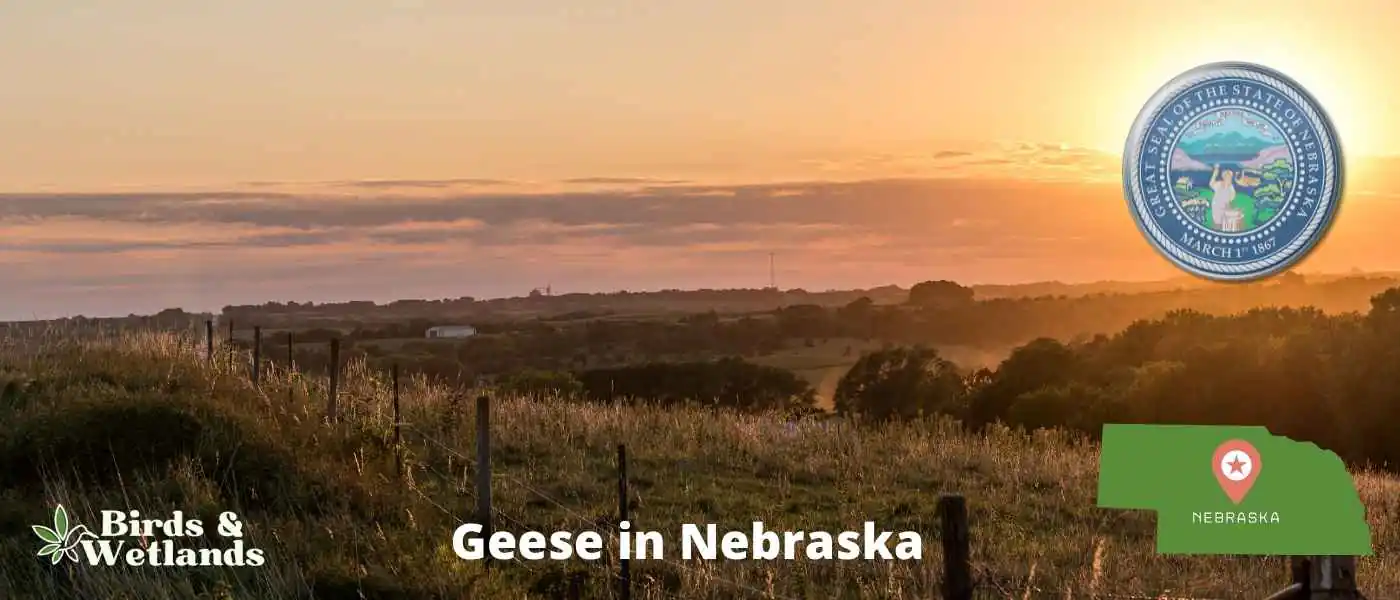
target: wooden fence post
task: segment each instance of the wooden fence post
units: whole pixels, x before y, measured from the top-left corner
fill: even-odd
[[[252,377],[255,387],[260,383],[261,363],[261,347],[262,335],[261,326],[255,326],[254,331],[253,352]]]
[[[938,509],[942,526],[941,533],[944,558],[944,600],[973,600],[973,585],[970,562],[970,541],[966,502],[963,496],[950,494],[939,497]]]
[[[1307,557],[1301,556],[1291,556],[1289,561],[1290,575],[1290,583],[1302,584],[1305,588],[1308,582],[1310,567],[1310,562]]]
[[[581,600],[582,596],[583,573],[579,572],[573,572],[570,577],[567,592],[567,600]]]
[[[401,446],[401,434],[400,425],[401,421],[400,402],[400,390],[399,365],[396,361],[391,367],[393,414],[393,439],[395,458],[396,475],[403,476],[403,458]]]
[[[206,329],[206,358],[208,362],[213,363],[213,357],[214,329],[213,319],[205,321]]]
[[[295,397],[293,383],[291,375],[294,369],[294,339],[293,334],[290,330],[287,334],[287,374],[288,396],[289,405],[294,403]]]
[[[618,444],[617,451],[619,510],[619,526],[623,523],[628,521],[628,486],[626,452],[624,444]],[[630,600],[630,589],[631,585],[630,570],[630,561],[626,556],[619,554],[619,570],[618,595],[621,600]],[[620,536],[626,532],[620,530]]]
[[[1309,558],[1310,566],[1308,581],[1309,600],[1357,600],[1362,597],[1357,588],[1355,577],[1356,571],[1355,556],[1314,556]]]
[[[1309,600],[1311,596],[1309,589],[1311,562],[1308,557],[1300,556],[1290,556],[1290,585],[1268,596],[1265,600]]]
[[[476,452],[477,460],[476,483],[477,502],[476,515],[478,522],[482,527],[482,539],[488,539],[492,533],[491,496],[490,424],[490,397],[483,395],[477,398],[476,409]],[[489,569],[489,559],[487,565]]]
[[[329,385],[327,403],[327,418],[329,422],[333,423],[337,421],[338,415],[338,394],[339,372],[339,354],[340,346],[338,338],[333,338],[330,343]]]

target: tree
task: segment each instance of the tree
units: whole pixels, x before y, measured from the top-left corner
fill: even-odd
[[[695,404],[725,407],[751,411],[803,409],[815,405],[815,392],[808,383],[789,370],[746,362],[734,356],[716,360],[675,363],[655,362],[583,371],[577,374],[586,397],[599,401],[643,401],[663,405]]]
[[[1367,316],[1367,321],[1374,330],[1388,332],[1395,331],[1400,323],[1400,288],[1391,288],[1374,296],[1371,301],[1371,309]]]
[[[783,336],[795,338],[800,337],[808,338],[829,336],[832,332],[830,315],[825,307],[813,304],[796,304],[788,307],[777,309],[775,313],[780,331]]]
[[[913,417],[938,413],[960,415],[965,391],[964,383],[954,364],[938,355],[937,351],[925,346],[890,348],[863,355],[838,384],[834,399],[834,409],[841,414],[856,414],[876,420]]]
[[[927,281],[916,284],[911,288],[908,303],[915,306],[927,308],[944,308],[964,306],[973,302],[974,294],[973,289],[959,285],[952,281],[941,280],[937,281]]]
[[[1003,361],[987,383],[981,387],[969,406],[969,424],[980,427],[998,420],[1006,420],[1011,409],[1021,396],[1048,387],[1066,385],[1077,374],[1080,358],[1073,350],[1055,339],[1041,338],[1015,349],[1007,359]]]
[[[1284,195],[1279,183],[1274,182],[1265,184],[1255,189],[1252,195],[1258,200],[1269,203],[1281,203]]]
[[[995,372],[983,366],[968,374],[964,379],[964,385],[969,394],[974,394],[992,383],[994,379]]]
[[[1263,179],[1267,181],[1274,181],[1281,182],[1293,179],[1293,169],[1291,164],[1286,159],[1280,158],[1275,160],[1261,169]]]
[[[497,385],[500,390],[509,394],[530,397],[557,395],[567,397],[573,397],[579,395],[583,390],[583,384],[570,373],[564,372],[527,369],[511,373],[498,380]]]
[[[1115,403],[1102,389],[1082,382],[1073,382],[1066,385],[1045,387],[1019,396],[1008,412],[1006,419],[1008,424],[1031,429],[1038,429],[1059,427],[1082,432],[1095,436],[1101,432],[1104,423],[1115,421]]]
[[[872,337],[875,312],[873,301],[867,296],[863,296],[836,310],[837,318],[840,322],[842,327],[851,335],[867,340]]]

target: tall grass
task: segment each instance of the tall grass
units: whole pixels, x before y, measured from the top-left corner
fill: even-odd
[[[403,443],[395,449],[388,377],[352,360],[340,380],[340,422],[324,423],[326,382],[291,370],[264,368],[260,386],[248,381],[247,356],[217,348],[213,363],[205,361],[201,333],[116,332],[83,336],[49,332],[0,344],[0,598],[514,598],[557,596],[572,577],[584,577],[585,597],[608,598],[612,562],[496,562],[489,570],[452,554],[451,534],[474,510],[474,397],[483,391],[446,389],[415,376],[401,382]],[[1060,431],[964,433],[953,423],[937,420],[859,427],[836,421],[789,422],[774,415],[745,415],[701,409],[591,404],[558,397],[493,397],[494,527],[512,531],[616,531],[615,445],[628,447],[632,527],[663,532],[666,558],[632,561],[635,598],[932,598],[941,582],[935,504],[938,493],[959,492],[969,497],[975,575],[989,598],[1085,598],[1100,594],[1213,598],[1263,597],[1287,582],[1282,558],[1156,557],[1152,514],[1095,509],[1097,448]],[[28,526],[47,522],[60,502],[82,523],[97,524],[102,509],[125,509],[160,517],[178,509],[213,523],[224,510],[246,517],[249,545],[264,548],[269,561],[262,567],[157,568],[50,566]],[[913,530],[925,535],[922,561],[681,561],[679,524],[700,522],[746,531],[754,520],[776,530],[856,530],[869,519],[888,531]],[[1379,473],[1356,474],[1378,554],[1361,562],[1359,579],[1374,598],[1399,591],[1400,482]],[[395,451],[405,456],[405,473],[395,472]]]

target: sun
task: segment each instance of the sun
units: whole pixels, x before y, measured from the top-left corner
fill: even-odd
[[[1121,153],[1132,123],[1144,104],[1165,83],[1182,72],[1207,63],[1233,61],[1254,63],[1280,72],[1297,82],[1315,98],[1333,125],[1341,141],[1344,156],[1371,156],[1387,153],[1381,133],[1394,128],[1388,110],[1376,104],[1388,96],[1375,88],[1376,74],[1368,71],[1369,59],[1345,44],[1324,44],[1319,40],[1277,35],[1269,30],[1271,23],[1232,23],[1231,35],[1216,37],[1205,35],[1190,38],[1191,43],[1165,42],[1144,61],[1142,53],[1118,66],[1118,81],[1104,84],[1115,92],[1108,95],[1116,104],[1092,123],[1100,149]],[[1196,43],[1200,39],[1209,39],[1211,43]]]

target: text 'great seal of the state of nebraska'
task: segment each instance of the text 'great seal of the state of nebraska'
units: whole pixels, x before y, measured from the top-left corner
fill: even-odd
[[[1168,82],[1145,106],[1134,124],[1124,152],[1124,183],[1129,208],[1146,239],[1162,254],[1185,271],[1213,280],[1253,280],[1280,273],[1301,260],[1323,237],[1337,214],[1342,188],[1342,156],[1336,131],[1318,103],[1298,83],[1271,69],[1247,63],[1216,63],[1194,68]]]

